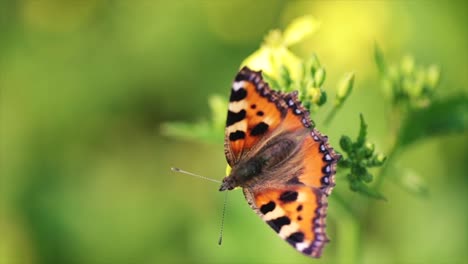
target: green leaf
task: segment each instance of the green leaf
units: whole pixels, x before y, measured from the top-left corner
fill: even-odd
[[[377,43],[375,43],[374,48],[374,58],[378,69],[381,75],[383,75],[386,73],[387,69],[382,50],[380,48]]]
[[[211,118],[210,123],[204,120],[191,124],[183,122],[173,122],[163,123],[161,126],[161,133],[166,136],[181,139],[200,141],[207,143],[221,143],[224,139],[224,129],[227,111],[228,102],[221,96],[217,95],[213,95],[209,97],[209,104],[211,112]]]
[[[338,163],[338,166],[342,168],[351,168],[352,164],[353,165],[351,160],[350,159],[342,158],[341,158]]]
[[[453,133],[460,133],[466,131],[468,128],[468,99],[466,95],[458,95],[439,101],[434,102],[426,108],[422,109],[418,109],[410,112],[403,122],[400,131],[399,139],[401,146],[405,146],[429,137],[443,135]]]
[[[410,56],[411,55],[407,55],[403,57],[401,61],[401,72],[404,74],[409,75],[413,73],[415,66],[415,62],[414,57]]]
[[[284,91],[288,91],[293,81],[291,78],[288,68],[283,65],[280,65],[279,70],[281,81],[283,85],[281,87]]]
[[[439,84],[440,76],[440,68],[436,65],[431,65],[427,70],[427,78],[426,82],[428,85],[428,86],[432,88],[437,86]]]
[[[275,90],[279,90],[281,89],[281,85],[279,84],[277,80],[268,74],[264,72],[262,72],[263,80],[264,78],[265,82],[269,84],[270,88],[274,89]]]
[[[392,178],[395,183],[409,193],[417,196],[424,197],[429,197],[429,188],[425,180],[418,174],[416,172],[409,169],[394,169],[393,172],[394,173]]]
[[[209,104],[211,112],[213,125],[217,130],[222,129],[220,130],[224,129],[226,118],[227,113],[228,103],[222,96],[218,95],[211,95],[209,98]]]
[[[311,71],[312,69],[316,69],[322,66],[321,65],[321,64],[318,58],[318,55],[315,53],[313,53],[311,57],[307,60],[307,65],[310,65]],[[315,70],[313,73],[314,74]]]
[[[359,181],[355,181],[351,183],[351,188],[352,190],[360,193],[371,198],[387,201],[386,197],[378,191],[375,189],[370,187],[364,183]]]
[[[207,143],[222,143],[224,139],[224,134],[223,130],[215,129],[207,122],[201,122],[190,124],[182,122],[177,122],[163,123],[161,126],[161,132],[163,135],[178,139],[183,139],[187,140],[200,141]]]
[[[360,129],[359,134],[356,141],[356,147],[360,147],[363,146],[366,140],[367,132],[367,123],[366,125],[362,112],[360,115]]]

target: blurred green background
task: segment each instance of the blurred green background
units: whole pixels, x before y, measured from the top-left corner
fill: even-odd
[[[441,84],[437,92],[441,97],[468,92],[468,6],[466,2],[390,1],[329,2],[295,1],[118,1],[2,0],[0,4],[0,150],[1,155],[0,168],[0,263],[305,263],[320,262],[300,255],[278,238],[249,208],[240,190],[229,194],[223,246],[217,245],[223,198],[216,184],[172,173],[169,167],[174,166],[219,179],[223,177],[226,164],[223,152],[223,142],[213,145],[173,139],[160,134],[162,122],[178,121],[193,122],[209,115],[208,96],[215,93],[228,97],[230,84],[242,60],[258,48],[265,34],[271,29],[284,27],[295,17],[310,14],[322,22],[321,30],[292,49],[304,57],[316,52],[327,69],[326,87],[333,88],[345,71],[356,72],[355,90],[329,127],[322,129],[336,147],[341,134],[357,135],[358,114],[363,112],[369,125],[369,137],[381,152],[387,151],[389,125],[386,121],[378,73],[373,60],[373,45],[377,40],[389,60],[396,62],[405,54],[411,54],[422,64],[436,63],[442,70]],[[389,182],[385,183],[382,190],[389,202],[370,200],[348,190],[345,178],[336,187],[360,213],[359,246],[334,228],[340,222],[331,200],[328,224],[329,242],[320,263],[352,262],[338,256],[341,249],[352,250],[361,263],[465,263],[468,256],[467,175],[468,136],[467,132],[418,141],[395,158],[395,162],[421,176],[430,191],[428,197],[417,197]],[[314,118],[320,130],[325,115],[320,112]]]

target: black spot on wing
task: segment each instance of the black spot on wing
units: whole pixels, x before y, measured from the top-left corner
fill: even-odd
[[[284,225],[288,225],[292,222],[290,220],[287,216],[283,216],[272,220],[267,221],[268,226],[269,225],[278,233]]]
[[[288,242],[294,246],[295,246],[296,243],[300,243],[304,241],[304,233],[302,232],[294,232],[296,233],[292,233],[289,237],[286,238],[287,242]]]
[[[255,114],[257,114],[257,116],[263,116],[264,114],[264,112],[263,111],[259,111]]]
[[[261,122],[255,126],[251,131],[250,133],[252,136],[256,136],[264,134],[268,130],[269,126],[269,125],[263,122]]]
[[[228,111],[227,120],[226,122],[226,126],[229,126],[234,124],[244,119],[246,115],[246,111],[243,109],[237,113],[230,111]]]
[[[268,202],[270,203],[265,204],[260,207],[260,211],[264,214],[268,214],[266,213],[273,211],[275,209],[276,205],[273,201]]]
[[[302,204],[298,206],[296,210],[299,212],[303,209],[303,205]]]
[[[229,135],[229,140],[232,141],[240,140],[245,138],[245,132],[238,130],[234,132],[231,132]]]
[[[238,91],[232,90],[230,97],[230,100],[231,102],[236,101],[240,101],[247,97],[247,91],[245,89],[241,88],[242,89],[236,90]]]
[[[299,181],[299,178],[298,177],[294,177],[287,181],[287,184],[291,184],[293,185],[298,184],[303,185],[303,183]]]
[[[298,192],[294,191],[286,191],[282,193],[279,198],[281,201],[286,202],[284,203],[296,201],[298,196]]]

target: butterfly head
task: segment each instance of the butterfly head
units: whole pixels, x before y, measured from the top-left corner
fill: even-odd
[[[234,183],[233,177],[229,177],[229,176],[224,178],[220,187],[219,191],[231,190],[235,188],[236,186],[235,181]]]

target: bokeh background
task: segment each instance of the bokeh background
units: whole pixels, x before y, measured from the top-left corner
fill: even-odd
[[[335,146],[342,134],[356,135],[358,128],[358,114],[363,112],[369,125],[369,136],[381,153],[387,151],[389,125],[384,117],[384,107],[378,74],[373,58],[374,41],[378,42],[388,59],[396,62],[406,54],[411,54],[422,64],[438,64],[443,72],[438,92],[441,97],[468,92],[468,19],[466,2],[396,1],[237,1],[81,1],[37,0],[4,1],[0,3],[0,149],[1,153],[0,172],[0,263],[305,263],[320,262],[300,255],[278,238],[249,208],[239,190],[229,194],[223,245],[217,246],[223,199],[216,184],[170,172],[170,167],[175,166],[218,179],[223,177],[226,164],[222,145],[175,139],[161,134],[161,123],[175,121],[193,122],[210,116],[207,98],[213,93],[228,97],[230,83],[241,62],[258,48],[268,30],[285,27],[295,17],[311,14],[323,24],[318,32],[292,48],[298,55],[307,56],[315,51],[327,69],[326,87],[332,89],[346,71],[356,72],[355,89],[343,108],[325,131]],[[468,256],[467,175],[468,134],[464,132],[420,141],[398,155],[396,162],[422,176],[429,191],[428,197],[415,196],[390,182],[385,182],[382,191],[389,201],[375,201],[350,192],[343,178],[341,191],[360,213],[359,245],[335,228],[340,219],[330,201],[329,228],[330,239],[320,263],[465,263]],[[357,259],[339,258],[343,248]],[[319,127],[325,115],[319,112],[313,117]]]

